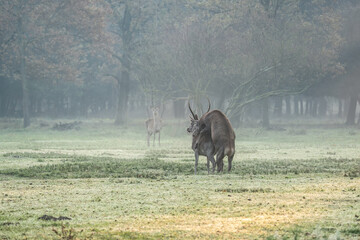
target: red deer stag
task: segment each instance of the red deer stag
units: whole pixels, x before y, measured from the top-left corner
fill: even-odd
[[[193,116],[192,118],[190,115],[191,122],[191,126],[186,130],[190,133],[193,133],[192,140],[192,148],[195,154],[195,175],[197,172],[198,161],[199,155],[208,157],[207,158],[207,165],[208,175],[210,172],[209,168],[210,168],[209,164],[211,161],[212,165],[212,172],[214,172],[215,166],[215,161],[214,157],[215,151],[214,145],[212,141],[210,132],[206,132],[202,134],[199,134],[195,131],[193,131],[193,127],[194,129],[197,121],[199,120],[197,114],[194,115],[190,107],[190,103],[188,103],[189,108]],[[210,100],[209,103],[209,107],[207,113],[210,109]]]
[[[192,133],[193,137],[193,149],[195,152],[195,174],[196,172],[197,162],[198,155],[204,155],[208,157],[208,166],[210,160],[213,164],[213,155],[217,154],[216,155],[216,163],[218,172],[223,171],[223,165],[224,167],[223,158],[228,155],[228,171],[230,171],[232,167],[232,162],[235,152],[235,134],[231,125],[228,119],[221,111],[217,110],[213,110],[209,112],[210,108],[210,100],[209,103],[209,109],[199,120],[197,115],[193,113],[189,103],[188,105],[189,109],[192,115],[191,124],[187,131]],[[213,168],[214,171],[214,165]]]
[[[160,112],[159,107],[153,107],[152,109],[151,107],[152,117],[145,122],[147,130],[147,145],[150,146],[150,139],[151,135],[154,135],[153,142],[153,146],[155,146],[155,137],[156,133],[158,133],[158,137],[159,147],[160,145],[160,133],[162,126],[162,121],[161,117],[159,113]]]

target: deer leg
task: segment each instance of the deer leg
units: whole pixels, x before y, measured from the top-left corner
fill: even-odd
[[[197,170],[198,162],[199,155],[198,150],[195,150],[195,169],[194,167],[195,171],[195,176],[197,174]]]
[[[212,173],[214,173],[215,169],[215,160],[213,155],[210,155],[210,160],[212,164]]]
[[[210,174],[210,169],[209,171],[210,163],[209,165],[210,161],[208,157],[207,159],[207,166],[208,174]]]
[[[148,132],[147,138],[147,142],[148,148],[150,146],[150,142],[149,144],[151,134],[152,133]]]
[[[222,149],[221,147],[217,153],[216,157],[217,171],[218,172],[219,172],[223,171],[223,167],[224,163],[223,164],[224,153],[224,149],[222,146]]]
[[[153,145],[155,148],[155,138],[156,132],[154,132]]]
[[[222,158],[221,162],[219,162],[219,167],[221,172],[223,172],[224,163]]]
[[[234,155],[230,156],[228,156],[228,172],[230,172],[232,167],[232,162]]]
[[[207,155],[207,161],[208,175],[209,173],[209,162],[211,162],[212,166],[212,173],[214,173],[215,167],[215,161],[214,156],[210,153],[208,154]]]

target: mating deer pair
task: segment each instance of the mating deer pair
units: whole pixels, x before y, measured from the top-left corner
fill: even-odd
[[[209,167],[209,162],[212,162],[212,172],[214,172],[216,162],[217,170],[218,172],[223,171],[223,165],[224,167],[223,158],[228,155],[228,171],[230,172],[232,166],[232,162],[235,152],[235,134],[229,121],[225,115],[219,110],[213,110],[209,112],[210,108],[210,102],[208,98],[209,107],[207,112],[199,119],[197,114],[194,114],[188,102],[189,109],[192,115],[191,120],[191,124],[187,131],[192,134],[192,148],[195,153],[195,175],[197,171],[198,159],[199,155],[207,156],[207,165],[208,173],[210,172]],[[216,153],[216,161],[215,163],[214,156]]]

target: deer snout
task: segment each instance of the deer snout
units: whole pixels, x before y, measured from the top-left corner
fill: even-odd
[[[192,132],[190,126],[188,129],[187,127],[187,132],[190,133]]]

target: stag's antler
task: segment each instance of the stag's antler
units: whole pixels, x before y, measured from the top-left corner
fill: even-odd
[[[188,107],[192,115],[194,120],[198,120],[198,118],[197,114],[194,114],[191,108],[190,103],[190,98],[188,101]],[[211,103],[208,97],[206,97],[208,101],[208,109],[206,113],[207,113],[209,112],[211,107]]]
[[[198,118],[197,114],[194,114],[191,108],[190,103],[190,98],[188,101],[188,107],[192,115],[194,120],[198,120]]]
[[[208,101],[208,106],[209,104],[208,109],[206,113],[208,113],[210,110],[211,105],[210,101],[208,97],[206,97]]]

